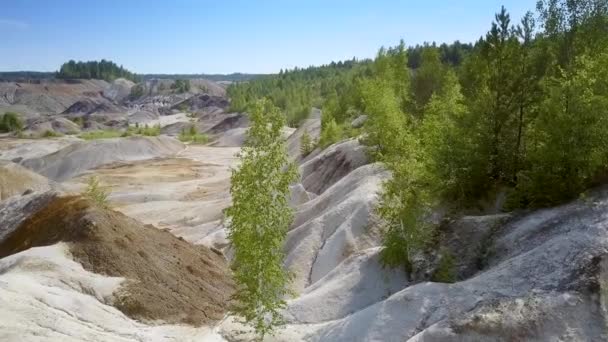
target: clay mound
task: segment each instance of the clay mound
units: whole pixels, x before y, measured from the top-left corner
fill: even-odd
[[[36,83],[4,82],[0,82],[0,109],[6,109],[10,108],[25,114],[29,117],[35,117],[29,113],[42,114],[55,114],[63,112],[67,108],[79,100],[85,99],[91,96],[98,97],[101,92],[108,87],[108,83],[101,80],[60,80],[52,79],[50,80],[42,80]]]
[[[83,113],[81,114],[104,113],[116,113],[124,111],[121,108],[107,100],[99,99],[93,99],[87,98],[78,101],[74,103],[65,110],[62,114],[76,114]]]
[[[56,132],[64,134],[74,134],[80,132],[80,127],[75,123],[65,118],[61,117],[50,117],[52,118],[38,119],[33,121],[26,127],[25,134],[31,134],[38,135],[43,134],[48,131]]]
[[[138,137],[105,139],[75,143],[49,155],[38,158],[23,161],[22,165],[56,181],[64,181],[86,171],[102,165],[118,161],[126,161],[141,160],[172,155],[184,149],[184,145],[175,139],[164,136],[156,137]]]
[[[232,129],[241,128],[245,128],[249,126],[249,118],[244,114],[236,113],[234,114],[229,114],[225,115],[222,119],[208,130],[208,133],[215,134],[219,134],[227,131]]]
[[[199,94],[191,97],[172,106],[171,108],[181,110],[187,109],[191,111],[196,111],[207,108],[212,107],[226,109],[229,105],[229,101],[225,98],[221,96],[214,96],[207,94]]]
[[[138,123],[139,124],[144,124],[149,123],[155,121],[159,119],[159,115],[157,112],[151,111],[145,111],[141,110],[143,111],[138,111],[128,116],[129,123],[132,124]]]
[[[355,169],[368,163],[368,159],[365,151],[365,147],[359,144],[358,140],[347,140],[333,145],[312,157],[307,158],[308,160],[300,166],[300,171],[304,188],[308,191],[317,194],[321,193]]]
[[[217,147],[239,147],[244,145],[247,135],[247,128],[237,128],[226,131],[217,138],[211,145]]]
[[[4,257],[38,246],[47,246],[67,241],[72,256],[88,271],[109,276],[126,278],[120,289],[114,293],[113,305],[128,316],[143,321],[162,321],[172,323],[184,323],[198,326],[218,321],[225,315],[234,286],[224,258],[205,247],[192,245],[152,226],[146,226],[118,212],[98,207],[88,200],[78,196],[62,196],[54,195],[47,199],[45,204],[24,220],[0,242],[0,258]],[[9,228],[0,223],[0,232]]]
[[[114,101],[119,102],[127,98],[131,92],[131,88],[135,85],[132,81],[122,78],[118,78],[111,83],[108,88],[103,91],[103,96]]]
[[[0,161],[0,201],[16,195],[20,195],[27,191],[47,191],[54,185],[48,179],[12,162]]]

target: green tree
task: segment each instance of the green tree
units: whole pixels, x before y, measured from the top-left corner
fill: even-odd
[[[523,205],[540,206],[556,204],[572,198],[584,191],[601,172],[605,172],[608,167],[608,138],[606,134],[608,128],[608,52],[597,56],[582,56],[577,58],[570,71],[562,71],[562,76],[548,78],[545,83],[547,96],[541,104],[539,116],[534,123],[534,134],[531,138],[530,155],[530,169],[524,172],[524,177],[518,185],[520,190],[525,193]]]
[[[411,82],[414,103],[416,112],[421,113],[433,94],[440,89],[445,72],[445,68],[440,59],[440,53],[438,48],[431,46],[425,46],[421,51],[420,66],[414,73]]]
[[[7,112],[2,115],[0,122],[0,132],[18,132],[22,130],[24,125],[18,114],[13,112]]]
[[[451,203],[456,202],[464,205],[485,194],[490,183],[487,172],[489,150],[480,134],[472,134],[478,127],[476,122],[478,118],[468,110],[458,80],[453,72],[447,72],[445,79],[445,83],[441,90],[432,96],[424,111],[423,121],[419,132],[426,164],[427,170],[435,178],[433,183],[437,188],[437,195],[440,199]]]
[[[234,311],[253,327],[260,338],[272,332],[276,326],[283,323],[280,310],[285,307],[285,297],[289,294],[288,285],[292,276],[283,267],[283,244],[288,228],[292,221],[292,210],[288,205],[289,184],[297,179],[295,164],[289,163],[282,131],[286,119],[269,100],[264,99],[259,101],[253,106],[250,114],[251,126],[248,131],[247,141],[240,154],[240,167],[233,171],[231,179],[231,192],[233,205],[225,211],[229,221],[228,238],[234,248],[233,266],[235,279],[238,286],[235,296],[236,302]]]
[[[84,193],[85,196],[92,200],[99,205],[103,207],[108,207],[108,202],[107,198],[109,194],[105,188],[100,185],[99,179],[95,176],[90,176],[87,181],[87,187]]]
[[[300,149],[302,157],[305,157],[313,151],[315,147],[315,145],[309,133],[308,134],[308,130],[304,130],[300,138]]]

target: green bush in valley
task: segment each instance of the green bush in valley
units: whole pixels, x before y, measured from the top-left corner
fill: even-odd
[[[286,306],[286,299],[290,291],[288,286],[292,277],[284,267],[283,259],[284,255],[283,245],[293,217],[293,210],[289,205],[289,185],[297,179],[297,170],[294,164],[289,161],[282,132],[286,120],[279,110],[268,100],[261,100],[253,106],[250,116],[251,124],[246,142],[239,155],[240,161],[239,168],[232,171],[231,184],[232,206],[226,210],[228,220],[228,238],[232,245],[234,252],[232,263],[237,289],[235,299],[234,313],[239,316],[254,329],[261,341],[265,335],[271,334],[277,326],[283,324],[282,311]]]
[[[13,112],[5,112],[0,118],[0,132],[18,132],[22,130],[24,126],[23,122],[20,118],[18,114]]]
[[[187,142],[197,144],[203,144],[207,143],[209,139],[207,135],[203,133],[198,133],[196,127],[193,123],[187,130],[183,128],[178,137],[179,140],[183,142]]]
[[[302,156],[304,157],[311,153],[314,149],[315,148],[315,144],[313,140],[308,132],[308,130],[304,130],[300,138],[300,151]]]
[[[62,137],[63,135],[64,134],[54,131],[50,130],[46,130],[42,135],[42,137],[48,138],[49,137]]]
[[[99,131],[94,131],[82,133],[78,136],[82,139],[87,140],[105,139],[121,137],[123,134],[122,132],[115,130],[97,130]]]
[[[447,250],[441,250],[439,258],[439,262],[431,278],[432,281],[446,283],[453,283],[457,280],[456,267],[456,262],[454,256]]]
[[[102,187],[99,180],[96,176],[92,176],[87,179],[87,186],[84,195],[88,198],[92,200],[99,205],[105,208],[109,207],[108,206],[108,202],[107,197],[108,199],[109,194],[106,188]]]

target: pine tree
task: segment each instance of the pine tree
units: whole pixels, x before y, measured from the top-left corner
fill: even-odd
[[[288,285],[292,276],[283,268],[283,243],[292,218],[292,211],[288,204],[289,184],[297,178],[297,172],[294,165],[288,161],[285,144],[281,133],[285,123],[285,118],[269,100],[264,99],[255,103],[250,114],[251,126],[248,131],[247,141],[239,155],[240,167],[232,172],[231,183],[232,206],[225,211],[229,221],[228,237],[234,249],[234,258],[232,264],[237,285],[235,313],[243,318],[246,323],[253,327],[260,338],[272,333],[275,327],[283,323],[280,310],[285,307],[285,297],[289,294]]]
[[[306,157],[309,154],[314,150],[314,143],[309,133],[308,134],[308,130],[304,130],[304,131],[300,138],[300,150],[302,157]]]

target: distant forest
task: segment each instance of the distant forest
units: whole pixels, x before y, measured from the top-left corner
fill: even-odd
[[[24,82],[41,80],[45,79],[62,78],[84,78],[88,79],[93,78],[100,78],[100,77],[91,77],[91,73],[84,72],[80,73],[75,72],[76,68],[68,62],[62,65],[63,72],[47,72],[25,71],[0,72],[0,81],[17,81]],[[140,74],[134,75],[136,80],[163,79],[205,79],[217,82],[244,82],[270,75],[260,74],[231,73],[233,74]],[[111,80],[117,77],[107,79],[102,77],[101,79]],[[64,66],[69,65],[66,70]]]
[[[62,65],[56,75],[57,78],[64,79],[102,79],[107,81],[111,81],[118,78],[124,78],[135,82],[139,82],[139,76],[132,72],[118,65],[113,62],[102,59],[101,61],[76,62],[72,60]]]
[[[155,79],[205,79],[216,82],[243,82],[248,81],[259,78],[265,76],[269,76],[266,74],[257,74],[235,73],[230,74],[145,74],[141,75],[144,80]]]

